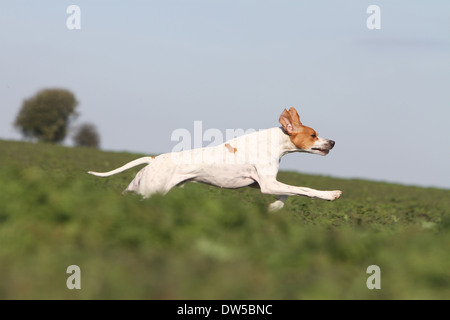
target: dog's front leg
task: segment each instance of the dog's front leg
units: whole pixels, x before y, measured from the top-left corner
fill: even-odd
[[[286,200],[288,196],[286,195],[279,195],[278,197],[277,195],[277,200],[270,204],[268,208],[268,209],[270,212],[274,212],[279,210],[283,208]]]
[[[303,187],[292,186],[282,183],[278,181],[274,178],[267,176],[259,180],[260,187],[262,193],[275,195],[280,196],[284,196],[295,195],[304,196],[312,198],[317,198],[325,200],[332,201],[339,198],[342,192],[341,190],[325,191],[317,190],[309,188]]]

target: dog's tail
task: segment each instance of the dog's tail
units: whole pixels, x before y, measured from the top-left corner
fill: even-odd
[[[103,173],[96,172],[90,171],[87,173],[97,176],[101,177],[105,177],[113,175],[119,173],[136,166],[143,164],[147,164],[151,162],[154,158],[155,157],[144,157],[137,159],[130,162],[121,167],[111,171]]]

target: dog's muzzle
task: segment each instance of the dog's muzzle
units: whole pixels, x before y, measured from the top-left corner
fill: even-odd
[[[323,146],[317,147],[310,148],[315,151],[319,154],[323,155],[327,155],[332,148],[334,147],[335,143],[335,141],[331,140],[327,140],[325,144],[324,142],[322,145]]]

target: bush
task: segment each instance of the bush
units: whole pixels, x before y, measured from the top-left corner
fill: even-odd
[[[94,124],[86,123],[81,125],[76,129],[76,132],[74,136],[73,135],[73,140],[76,146],[89,147],[98,148],[100,143],[100,138],[96,128]]]

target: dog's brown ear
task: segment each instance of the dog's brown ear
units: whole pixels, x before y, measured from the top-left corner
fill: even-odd
[[[302,124],[299,117],[298,113],[294,107],[291,107],[288,112],[291,117],[292,123],[295,125],[301,126]]]
[[[280,116],[279,121],[285,131],[290,135],[294,134],[295,130],[292,118],[289,112],[285,109],[284,110]]]

